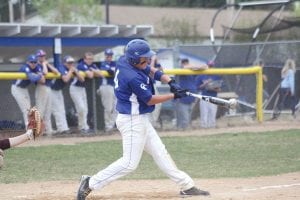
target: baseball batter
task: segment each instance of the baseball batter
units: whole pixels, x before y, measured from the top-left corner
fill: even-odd
[[[117,63],[117,68],[115,76],[115,94],[117,98],[117,103],[116,108],[119,114],[116,121],[117,127],[122,135],[123,147],[123,156],[109,166],[91,177],[84,175],[81,180],[77,195],[77,200],[84,200],[91,191],[96,189],[100,189],[111,182],[124,176],[135,170],[138,166],[144,150],[152,156],[155,162],[162,171],[181,188],[180,195],[209,195],[209,192],[201,190],[195,187],[194,183],[190,176],[177,168],[149,119],[149,114],[155,109],[155,104],[164,102],[170,100],[187,96],[185,91],[168,76],[164,74],[160,71],[148,65],[149,59],[153,54],[147,41],[136,39],[129,42],[126,47],[125,55],[120,58]],[[153,79],[169,84],[172,92],[167,94],[155,95],[152,80]]]
[[[37,82],[44,83],[45,83],[45,78],[42,73],[40,73],[39,69],[37,66],[37,57],[34,55],[29,55],[27,59],[26,64],[25,64],[20,68],[19,72],[27,73],[26,74],[26,75],[28,79],[26,80],[19,79],[14,81],[11,88],[11,92],[13,96],[17,102],[23,115],[23,118],[25,126],[28,120],[27,113],[31,106],[31,102],[28,90],[28,86],[32,83],[36,84]]]

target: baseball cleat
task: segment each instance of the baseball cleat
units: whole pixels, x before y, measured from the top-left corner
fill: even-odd
[[[84,175],[81,178],[80,184],[77,194],[77,200],[85,200],[87,196],[88,196],[91,191],[90,187],[89,189],[89,184],[90,176]]]
[[[180,191],[180,195],[185,196],[207,196],[211,194],[207,191],[204,191],[199,189],[195,187],[193,187],[191,188],[186,190]]]

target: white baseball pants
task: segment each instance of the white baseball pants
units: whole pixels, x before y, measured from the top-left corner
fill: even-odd
[[[45,133],[48,134],[52,134],[53,132],[51,120],[51,88],[45,85],[39,84],[38,84],[36,88],[35,94],[36,104],[37,109],[40,111],[42,119],[44,120],[45,124]]]
[[[88,108],[87,99],[86,90],[84,87],[80,87],[72,85],[70,87],[70,95],[72,100],[73,100],[78,117],[78,126],[79,130],[88,130],[89,128],[88,124],[87,123]]]
[[[59,132],[61,132],[69,130],[69,128],[67,122],[65,109],[64,98],[62,92],[62,90],[53,90],[52,88],[51,92],[52,104],[52,113],[54,117],[58,133]]]
[[[114,94],[114,87],[110,85],[101,85],[99,89],[101,97],[102,104],[104,109],[104,114],[105,128],[106,130],[110,129],[114,127],[117,114],[115,107],[116,105],[116,98]]]
[[[122,135],[123,149],[123,157],[113,163],[106,168],[90,178],[89,187],[93,190],[102,188],[113,181],[126,175],[135,170],[138,166],[144,150],[151,155],[157,165],[168,177],[179,185],[183,190],[188,189],[194,186],[193,180],[184,172],[178,169],[170,156],[160,138],[150,122],[147,114],[141,115],[130,115],[118,114],[116,122],[118,128]]]
[[[200,108],[200,124],[202,128],[212,128],[216,127],[216,121],[217,105],[201,100],[200,99],[200,104],[199,102]]]
[[[29,110],[31,106],[31,102],[29,93],[27,88],[22,88],[15,85],[12,85],[11,87],[11,91],[12,95],[15,99],[23,115],[23,118],[25,126],[27,126],[28,121],[28,117],[27,115]]]

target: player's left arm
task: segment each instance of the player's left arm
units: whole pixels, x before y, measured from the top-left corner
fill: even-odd
[[[150,88],[147,88],[150,86],[145,83],[144,83],[142,79],[137,78],[133,78],[129,83],[132,90],[135,95],[146,104],[150,106],[150,105],[154,105],[160,103],[173,99],[175,95],[173,93],[157,95],[153,95]]]
[[[49,63],[47,63],[47,66],[51,71],[52,72],[56,74],[60,74],[59,70]]]

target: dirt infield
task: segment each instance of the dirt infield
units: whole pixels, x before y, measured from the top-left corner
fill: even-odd
[[[298,173],[291,173],[277,176],[267,177],[261,177],[245,179],[213,179],[195,180],[198,185],[205,189],[210,190],[211,196],[207,197],[190,197],[186,199],[229,200],[293,200],[300,199],[300,172]],[[151,199],[155,200],[166,199],[171,200],[182,199],[178,194],[178,189],[174,183],[169,180],[125,180],[123,181],[117,181],[101,190],[93,191],[90,195],[89,200],[147,200]],[[56,182],[45,182],[21,184],[0,184],[1,192],[0,200],[74,200],[75,198],[78,182],[68,181],[58,181]]]
[[[293,200],[300,199],[300,170],[299,172],[266,177],[244,178],[205,179],[195,179],[197,185],[206,190],[210,191],[211,196],[207,197],[190,197],[187,199],[228,200]],[[173,200],[182,198],[178,194],[179,191],[176,185],[170,180],[122,180],[114,182],[100,191],[93,191],[88,200],[144,200],[152,199],[156,200],[163,199]],[[0,184],[1,195],[0,200],[74,200],[79,182],[71,181],[56,181],[54,182],[39,182],[11,184]],[[160,133],[161,136],[184,136],[197,135],[197,136],[214,134],[248,132],[256,132],[280,130],[293,129],[300,129],[299,119],[294,121],[270,122],[265,122],[261,124],[257,123],[253,123],[242,126],[221,127],[216,129],[201,129],[182,132],[173,131],[163,132]],[[44,137],[34,142],[30,142],[21,146],[32,146],[61,144],[70,145],[78,143],[94,141],[113,140],[121,139],[118,134],[107,136],[81,137],[74,137],[54,138]]]

